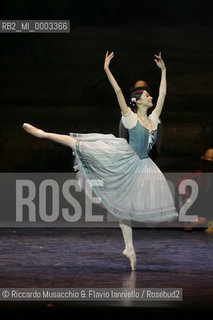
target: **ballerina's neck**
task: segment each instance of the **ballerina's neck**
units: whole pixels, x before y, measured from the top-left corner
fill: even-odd
[[[147,116],[147,113],[145,117],[141,117],[140,114],[137,113],[137,115],[138,119],[142,126],[146,128],[149,132],[150,133],[154,131],[154,127],[151,121]]]

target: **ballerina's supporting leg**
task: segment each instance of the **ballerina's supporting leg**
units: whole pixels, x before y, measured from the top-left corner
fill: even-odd
[[[31,125],[26,123],[23,124],[23,129],[29,133],[39,138],[45,138],[72,148],[74,143],[75,139],[68,135],[57,134],[53,133],[46,132]]]
[[[120,227],[122,231],[123,236],[125,245],[125,250],[123,251],[123,255],[124,255],[128,258],[129,258],[132,270],[136,270],[136,256],[133,244],[132,229],[131,225],[131,221],[124,220],[120,220],[119,223]]]

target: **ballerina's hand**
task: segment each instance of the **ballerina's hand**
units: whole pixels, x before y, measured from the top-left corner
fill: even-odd
[[[157,63],[156,64],[159,68],[163,70],[164,69],[166,69],[165,64],[161,57],[161,53],[160,51],[159,55],[158,55],[155,54],[155,57],[158,58],[153,60]]]
[[[105,70],[109,68],[109,65],[111,60],[114,56],[114,52],[113,52],[110,54],[109,55],[109,51],[107,51],[105,56],[104,67]]]

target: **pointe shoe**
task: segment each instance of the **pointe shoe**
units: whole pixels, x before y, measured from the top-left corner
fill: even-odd
[[[24,130],[30,134],[31,134],[39,138],[43,138],[45,137],[45,133],[44,131],[33,126],[27,123],[24,123],[22,127],[23,127]]]
[[[132,271],[135,271],[136,269],[136,256],[134,248],[133,247],[131,248],[127,248],[123,251],[123,255],[125,255],[130,261],[130,263]]]

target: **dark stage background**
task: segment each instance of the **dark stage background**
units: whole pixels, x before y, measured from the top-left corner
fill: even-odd
[[[72,171],[72,155],[71,150],[48,141],[40,140],[26,134],[22,129],[22,122],[28,122],[49,131],[67,134],[71,132],[91,132],[112,133],[118,136],[118,125],[120,118],[120,113],[114,92],[109,83],[103,69],[105,50],[114,50],[115,57],[111,64],[111,69],[123,91],[127,101],[129,97],[129,88],[138,79],[146,80],[150,86],[155,103],[157,98],[160,79],[160,71],[154,63],[154,53],[161,51],[167,67],[168,81],[168,92],[162,116],[163,128],[163,139],[161,152],[156,161],[162,171],[191,171],[200,168],[200,157],[206,149],[212,147],[213,66],[212,61],[213,50],[212,31],[212,3],[186,0],[142,1],[99,0],[89,1],[54,0],[44,1],[15,1],[0,1],[0,19],[69,19],[71,24],[71,32],[67,34],[0,34],[0,61],[1,69],[0,86],[1,90],[0,101],[1,112],[0,121],[0,171],[7,172]]]

